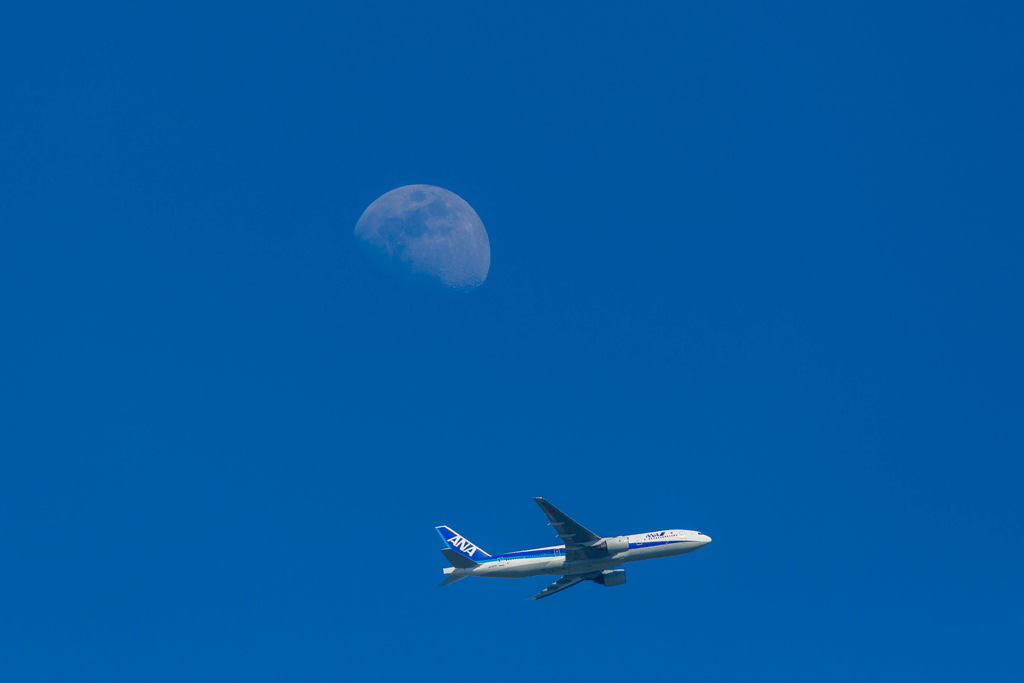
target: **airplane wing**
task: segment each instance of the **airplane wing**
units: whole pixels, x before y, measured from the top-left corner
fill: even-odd
[[[571,587],[585,580],[582,575],[572,575],[570,576],[564,576],[537,594],[527,599],[532,600],[543,598]]]
[[[586,559],[602,552],[596,552],[590,547],[600,542],[602,538],[584,527],[541,497],[535,497],[534,499],[548,518],[550,526],[552,526],[565,545],[567,561]]]

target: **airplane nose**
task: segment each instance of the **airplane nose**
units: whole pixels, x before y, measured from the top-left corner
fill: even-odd
[[[702,545],[706,545],[712,541],[711,537],[703,533],[702,537],[702,541],[703,541]]]

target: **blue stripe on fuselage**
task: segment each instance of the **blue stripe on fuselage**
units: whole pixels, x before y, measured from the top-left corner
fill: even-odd
[[[695,543],[698,541],[692,540],[668,540],[664,541],[657,541],[633,543],[629,543],[629,549],[636,549],[679,543]]]
[[[529,559],[551,558],[564,557],[564,548],[557,548],[555,549],[540,549],[516,551],[500,555],[482,560],[481,563],[502,560]]]

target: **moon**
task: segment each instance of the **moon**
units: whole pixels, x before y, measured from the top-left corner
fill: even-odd
[[[479,286],[486,279],[490,264],[490,249],[488,235],[480,218],[471,206],[456,194],[441,187],[422,184],[396,188],[379,197],[365,210],[355,226],[355,235],[390,260],[399,262],[412,272],[431,276],[450,288],[465,289]]]

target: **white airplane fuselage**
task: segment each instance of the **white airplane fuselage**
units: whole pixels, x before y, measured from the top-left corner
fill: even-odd
[[[609,552],[604,556],[566,562],[565,545],[560,545],[512,552],[479,560],[478,566],[466,568],[449,567],[444,569],[445,575],[463,577],[473,576],[479,577],[516,578],[544,575],[558,575],[567,576],[597,572],[618,567],[629,562],[666,557],[691,552],[710,543],[711,537],[696,531],[675,529],[607,538]]]

